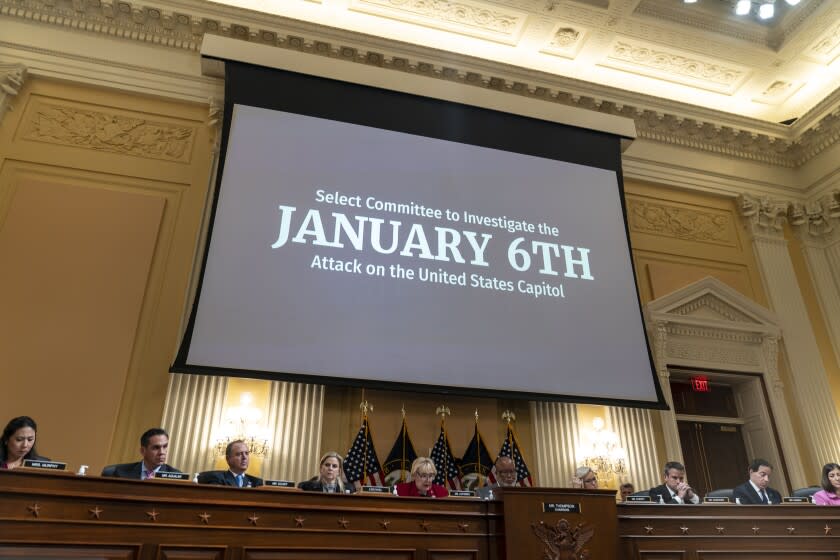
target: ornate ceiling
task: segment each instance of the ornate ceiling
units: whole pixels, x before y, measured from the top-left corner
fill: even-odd
[[[33,75],[85,81],[152,94],[202,101],[222,94],[217,79],[200,76],[198,54],[204,34],[213,34],[394,71],[396,81],[402,72],[633,118],[639,138],[623,158],[626,176],[688,188],[732,194],[747,192],[812,197],[840,185],[840,13],[840,0],[805,0],[791,8],[776,0],[778,15],[768,23],[732,14],[733,0],[701,0],[691,6],[677,0],[231,0],[227,4],[199,0],[0,0],[0,63],[24,64]],[[14,87],[7,77],[0,86]]]
[[[840,2],[829,0],[804,0],[794,8],[777,0],[777,17],[762,23],[755,15],[735,16],[731,0],[705,0],[689,5],[677,0],[227,0],[227,4],[443,50],[589,82],[776,123],[801,117],[840,86]]]

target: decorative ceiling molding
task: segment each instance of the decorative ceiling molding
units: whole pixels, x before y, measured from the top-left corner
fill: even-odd
[[[189,0],[177,0],[171,3],[178,11],[166,12],[157,7],[134,4],[121,0],[0,0],[0,16],[17,18],[72,30],[193,52],[198,50],[204,33],[210,33],[360,64],[371,64],[401,72],[407,72],[540,99],[551,102],[633,118],[640,138],[735,158],[788,168],[799,167],[840,139],[840,90],[825,99],[799,121],[806,121],[790,127],[721,112],[538,71],[337,29],[300,21]],[[570,32],[565,40],[574,40],[574,32]]]
[[[516,43],[524,28],[527,14],[508,9],[489,7],[485,3],[468,0],[451,0],[431,2],[420,0],[351,0],[350,10],[427,26],[513,45]]]
[[[648,45],[624,40],[616,40],[612,45],[609,54],[601,64],[616,69],[630,71],[637,74],[659,78],[726,94],[731,94],[741,85],[749,73],[746,68],[707,59],[693,55],[663,48],[653,49]]]
[[[816,40],[808,50],[809,56],[822,64],[827,65],[832,63],[840,53],[840,21],[829,29]]]
[[[541,52],[573,59],[576,57],[585,41],[586,34],[585,30],[566,23],[558,23],[551,33],[550,39],[547,45],[543,48]]]

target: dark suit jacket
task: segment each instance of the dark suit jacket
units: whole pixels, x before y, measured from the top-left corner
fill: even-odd
[[[140,480],[142,472],[142,461],[140,462],[106,466],[102,471],[101,476],[106,477],[111,477],[133,479]],[[159,470],[159,472],[167,472],[180,473],[181,471],[167,464],[163,464]]]
[[[733,499],[737,502],[739,498],[741,504],[763,504],[759,495],[748,481],[736,487],[733,492]],[[782,500],[779,492],[774,489],[768,487],[765,491],[771,504],[780,504]]]
[[[298,483],[298,488],[299,488],[305,491],[323,492],[323,488],[320,479],[316,478]],[[345,484],[345,493],[351,493],[355,492],[355,486],[351,484]]]
[[[235,477],[231,471],[206,471],[198,474],[198,484],[208,484],[238,487]],[[259,478],[245,473],[245,486],[256,487],[263,485],[263,480]]]
[[[679,504],[673,498],[670,491],[665,484],[650,489],[648,493],[654,503],[660,503],[659,497],[662,496],[662,499],[665,504]],[[686,500],[685,505],[695,505],[691,502]]]

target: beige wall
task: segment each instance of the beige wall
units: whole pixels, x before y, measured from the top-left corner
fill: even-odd
[[[210,170],[210,142],[205,121],[208,108],[33,78],[14,100],[15,109],[0,122],[0,369],[4,381],[0,407],[7,417],[29,414],[39,422],[39,450],[74,466],[84,462],[96,470],[110,461],[136,458],[138,436],[145,428],[159,424],[170,364],[175,346]]]
[[[7,417],[28,413],[40,421],[39,448],[50,456],[99,469],[103,464],[136,458],[138,434],[159,423],[167,386],[168,370],[176,348],[212,164],[210,131],[206,125],[207,107],[32,78],[15,99],[16,110],[0,121],[0,322],[0,373],[5,381],[0,404]],[[768,305],[749,240],[740,225],[734,199],[627,180],[626,194],[634,260],[643,304],[706,276],[714,276],[762,305]],[[516,412],[516,427],[528,464],[534,465],[531,419],[525,402],[329,387],[325,401],[323,450],[346,451],[359,426],[359,404],[363,398],[374,404],[371,420],[376,447],[383,461],[396,435],[404,405],[416,450],[426,454],[437,438],[440,420],[434,409],[444,403],[453,412],[446,422],[454,453],[460,456],[473,433],[474,411],[478,408],[480,429],[492,454],[497,453],[504,433],[503,410]],[[791,253],[835,398],[840,403],[840,374],[798,244],[791,237]],[[587,417],[598,415],[598,407],[587,407]],[[800,438],[808,438],[799,425],[794,426]],[[784,383],[793,382],[783,368]]]

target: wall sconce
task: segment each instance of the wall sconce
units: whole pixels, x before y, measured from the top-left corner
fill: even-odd
[[[626,461],[626,452],[619,444],[619,436],[610,430],[605,429],[605,424],[603,418],[597,417],[593,420],[593,430],[584,433],[582,439],[582,445],[580,453],[580,461],[598,474],[622,476],[627,474]]]
[[[239,406],[229,408],[225,413],[223,422],[217,429],[217,436],[215,446],[215,453],[219,456],[224,456],[228,444],[233,441],[242,440],[249,446],[250,453],[255,456],[264,457],[269,451],[267,430],[260,423],[262,411],[253,406],[253,397],[249,392],[241,393]]]

